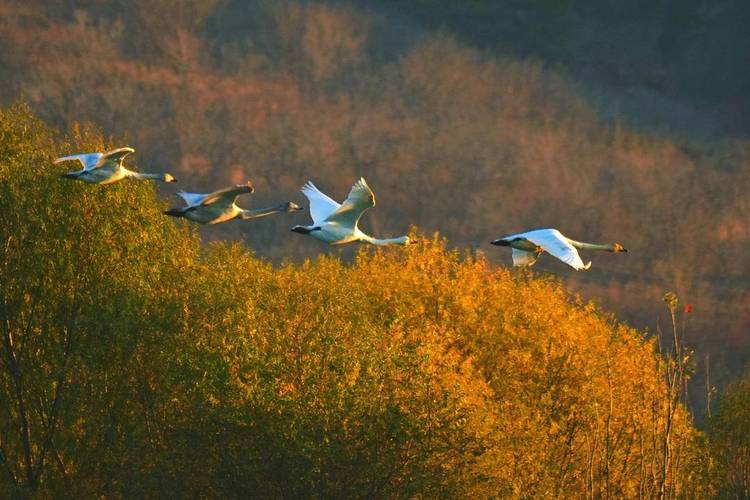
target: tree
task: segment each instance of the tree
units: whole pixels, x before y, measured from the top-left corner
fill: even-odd
[[[707,432],[710,455],[717,488],[720,497],[744,499],[750,497],[750,370],[745,370],[744,375],[726,389],[725,393],[721,395],[716,402],[714,414],[708,419]]]

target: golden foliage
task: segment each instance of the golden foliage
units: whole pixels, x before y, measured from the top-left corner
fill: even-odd
[[[19,495],[36,491],[64,496],[291,497],[652,497],[658,493],[662,455],[660,449],[668,403],[664,362],[642,335],[564,291],[559,282],[490,265],[484,258],[452,252],[438,235],[405,248],[362,249],[350,266],[331,256],[273,267],[238,244],[212,243],[203,247],[190,227],[160,215],[152,184],[129,182],[103,187],[59,179],[51,160],[61,151],[101,149],[110,145],[89,128],[75,129],[60,142],[20,105],[0,112],[0,219],[2,317],[0,355],[1,488]],[[690,496],[698,449],[687,412],[677,409],[671,437],[675,459],[669,480],[673,494]]]

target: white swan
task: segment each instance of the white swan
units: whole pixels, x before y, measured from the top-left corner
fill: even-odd
[[[374,195],[363,177],[352,186],[348,196],[343,204],[339,204],[317,189],[312,182],[308,181],[301,189],[302,193],[309,199],[310,213],[314,224],[307,226],[293,226],[292,231],[309,235],[332,245],[337,245],[357,241],[380,245],[400,244],[405,245],[411,243],[408,236],[386,239],[380,239],[374,238],[362,232],[357,226],[362,213],[369,208],[375,206],[375,200]]]
[[[273,207],[251,210],[239,208],[235,203],[238,196],[247,193],[253,193],[254,189],[249,181],[247,184],[233,186],[207,194],[189,193],[181,191],[177,193],[185,200],[187,206],[180,208],[173,208],[162,213],[176,217],[182,217],[201,224],[215,224],[238,218],[245,220],[263,217],[274,213],[283,212],[300,211],[301,207],[291,202],[287,202]]]
[[[511,235],[494,240],[491,244],[501,246],[508,246],[512,248],[513,266],[532,266],[544,250],[577,270],[585,270],[590,268],[591,262],[584,264],[579,255],[577,249],[596,250],[612,252],[627,252],[627,250],[618,243],[607,245],[584,243],[569,239],[555,229],[539,229]]]
[[[110,184],[128,177],[139,179],[152,179],[164,182],[177,182],[171,174],[157,174],[141,173],[129,170],[122,165],[123,159],[129,154],[134,152],[134,148],[125,147],[102,153],[92,153],[78,154],[62,157],[54,160],[54,165],[67,161],[79,161],[83,167],[82,170],[70,172],[60,175],[66,178],[75,179],[96,184]]]

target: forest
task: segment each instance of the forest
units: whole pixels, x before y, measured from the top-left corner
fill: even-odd
[[[457,24],[462,12],[431,10],[420,0],[399,17],[395,3],[185,0],[93,2],[0,0],[0,291],[0,490],[12,497],[434,497],[739,498],[750,495],[750,352],[747,242],[750,238],[750,145],[738,116],[704,123],[694,136],[683,119],[709,116],[686,101],[699,87],[670,86],[671,73],[625,65],[624,73],[636,88],[618,115],[602,99],[619,95],[615,87],[593,96],[602,76],[579,80],[580,61],[551,43],[514,55],[499,35],[477,41]],[[251,179],[256,187],[250,205],[292,198],[307,179],[342,199],[353,181],[364,175],[378,195],[378,205],[362,220],[367,229],[387,236],[410,232],[419,243],[401,249],[328,248],[288,232],[292,224],[307,223],[303,214],[201,229],[162,216],[177,189],[127,181],[107,188],[62,180],[52,159],[71,152],[104,150],[126,144],[136,148],[135,165],[174,173],[182,190],[203,192]],[[509,254],[487,244],[494,237],[542,225],[562,228],[573,237],[624,242],[631,252],[622,259],[599,254],[592,270],[578,274],[546,259],[529,272],[509,268]],[[557,19],[544,1],[532,8],[508,1],[506,11],[526,19]],[[720,108],[740,92],[726,84],[703,104]],[[674,130],[637,110],[646,107],[670,116]],[[701,14],[706,4],[690,1],[682,13]],[[645,90],[661,92],[659,107],[643,97]],[[477,13],[500,15],[477,0]]]

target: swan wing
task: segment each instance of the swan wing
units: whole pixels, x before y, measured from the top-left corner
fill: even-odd
[[[537,261],[538,255],[533,252],[512,248],[512,257],[514,266],[531,266]]]
[[[301,189],[301,191],[309,200],[310,213],[314,223],[317,224],[325,219],[340,207],[341,205],[323,193],[309,180]]]
[[[577,270],[581,270],[588,269],[592,263],[584,264],[580,257],[576,248],[571,245],[568,239],[555,229],[541,229],[517,235],[537,245],[542,248],[547,252]]]
[[[325,219],[329,222],[334,222],[353,227],[356,225],[363,212],[369,208],[375,206],[375,199],[374,194],[366,182],[364,178],[360,178],[352,187],[346,201]]]
[[[254,188],[250,182],[242,185],[237,185],[226,188],[207,194],[201,201],[202,205],[214,205],[225,207],[231,206],[239,195],[253,192]]]
[[[184,200],[188,207],[192,207],[200,205],[203,201],[208,195],[207,194],[193,193],[183,192],[185,191],[179,191],[177,194]]]
[[[123,147],[104,153],[98,160],[93,168],[101,168],[107,166],[112,167],[116,167],[120,165],[125,157],[135,151],[133,148],[127,147]]]
[[[88,153],[71,155],[63,157],[58,158],[52,162],[55,164],[59,164],[66,161],[79,161],[83,167],[85,172],[86,171],[93,169],[99,160],[102,156],[102,153]]]

